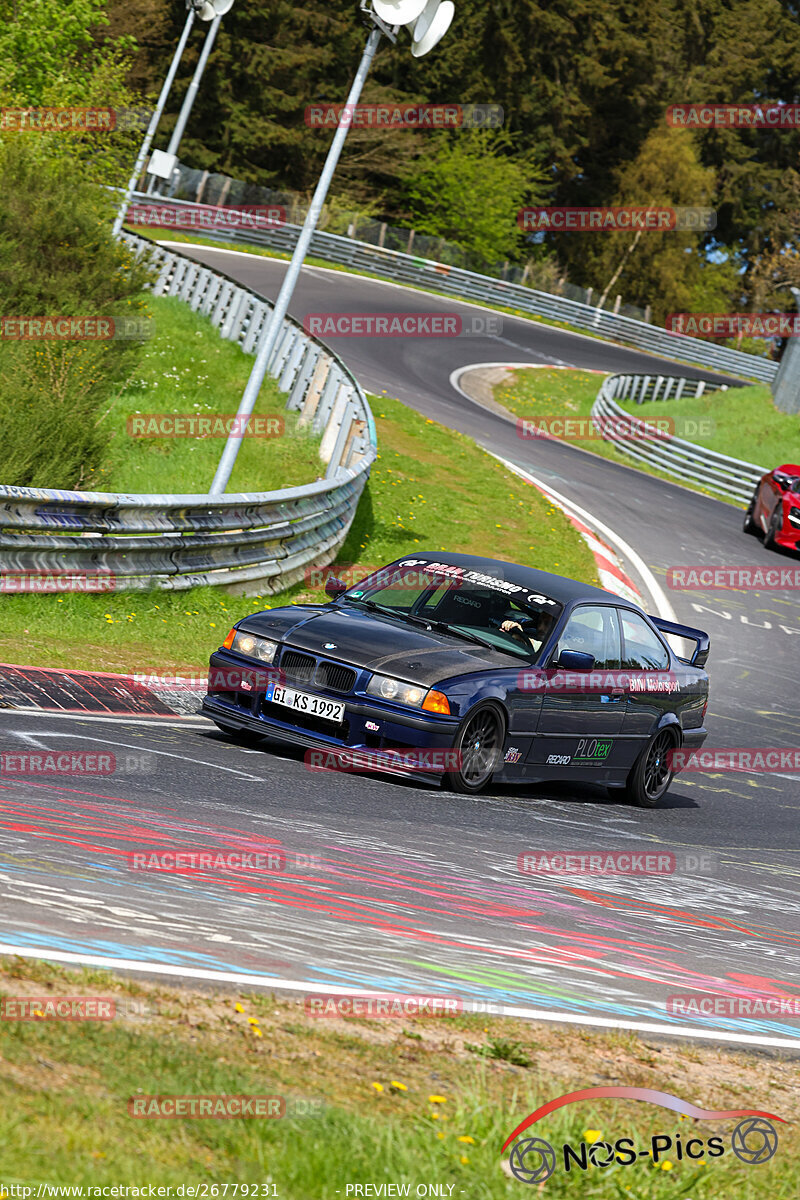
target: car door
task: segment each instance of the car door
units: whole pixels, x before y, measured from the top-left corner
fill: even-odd
[[[621,609],[622,649],[622,667],[631,677],[629,685],[622,732],[630,750],[632,763],[652,735],[664,713],[676,711],[678,699],[678,680],[672,669],[669,651],[660,637],[643,617],[634,611]]]
[[[563,649],[592,654],[596,664],[591,672],[562,671],[552,666],[548,672],[536,734],[528,762],[569,767],[613,767],[621,765],[622,752],[619,743],[625,712],[626,692],[618,677],[621,660],[621,637],[618,610],[612,605],[585,604],[572,609],[550,661],[554,665]]]

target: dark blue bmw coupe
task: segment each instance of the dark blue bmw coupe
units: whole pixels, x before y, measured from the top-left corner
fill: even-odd
[[[212,656],[203,713],[233,738],[251,742],[266,738],[324,752],[323,761],[353,763],[355,754],[371,768],[408,775],[436,775],[452,790],[477,794],[493,780],[513,783],[573,780],[621,788],[637,805],[655,806],[671,784],[680,750],[698,749],[706,738],[708,636],[702,631],[647,616],[639,607],[609,592],[537,570],[490,559],[424,551],[389,564],[351,588],[332,577],[325,584],[330,603],[281,607],[244,616]],[[680,640],[681,657],[667,637]]]

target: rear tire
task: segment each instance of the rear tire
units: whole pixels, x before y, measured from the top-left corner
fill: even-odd
[[[657,732],[642,752],[629,773],[623,791],[629,802],[643,808],[655,808],[668,790],[675,775],[669,764],[669,752],[676,747],[676,738],[668,729]]]
[[[757,488],[753,495],[747,508],[743,523],[743,531],[747,534],[754,535],[758,533],[758,527],[753,517],[759,489]]]
[[[505,738],[505,722],[500,710],[493,704],[482,704],[467,714],[459,728],[452,748],[460,755],[458,769],[444,774],[442,781],[443,787],[461,794],[477,794],[484,790],[502,761],[502,749]]]

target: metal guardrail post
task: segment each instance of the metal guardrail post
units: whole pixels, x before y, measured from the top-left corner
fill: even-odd
[[[649,377],[611,376],[603,381],[591,411],[592,418],[600,429],[603,437],[631,457],[708,491],[746,504],[758,481],[768,469],[691,443],[675,436],[661,436],[654,428],[653,437],[646,437],[631,428],[631,418],[615,401],[620,398],[632,399],[636,392],[636,380],[643,382]],[[677,381],[675,400],[687,389],[694,389],[695,396],[702,396],[708,386],[705,381],[683,377]],[[666,399],[671,389],[667,388],[662,399]],[[666,381],[671,385],[675,377]],[[728,389],[722,384],[721,391]]]

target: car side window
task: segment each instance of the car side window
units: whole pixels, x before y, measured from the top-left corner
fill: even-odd
[[[595,659],[595,667],[612,670],[620,668],[620,633],[619,620],[616,609],[610,606],[583,606],[576,609],[571,615],[554,651],[556,659],[562,650],[572,650],[593,655]]]
[[[640,670],[666,670],[669,666],[669,654],[650,626],[637,614],[630,611],[622,610],[622,626],[624,643],[623,652],[623,667]]]

